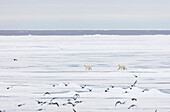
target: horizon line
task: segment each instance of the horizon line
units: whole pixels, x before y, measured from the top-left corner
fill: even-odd
[[[58,30],[67,31],[77,31],[75,30],[80,31],[82,31],[85,30],[83,31],[90,30],[96,31],[94,30],[99,31],[101,30],[104,31],[119,30],[170,30],[170,29],[0,29],[0,31],[9,30],[23,30],[27,31],[30,30],[44,30],[57,31],[57,30],[60,31]]]

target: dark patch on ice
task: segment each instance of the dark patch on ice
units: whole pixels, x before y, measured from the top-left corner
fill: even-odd
[[[170,89],[158,89],[159,91],[163,93],[170,94]]]
[[[69,99],[71,97],[55,97],[55,99]],[[51,99],[51,97],[42,97],[39,99]]]
[[[0,69],[19,69],[26,68],[28,67],[3,67]]]
[[[114,110],[111,108],[99,108],[96,110],[105,110],[103,111],[110,110]]]
[[[170,84],[170,82],[157,82],[154,84]]]
[[[0,98],[18,98],[20,96],[0,96]]]
[[[69,93],[71,91],[63,91],[59,92],[49,92],[52,94],[58,94]]]
[[[127,71],[130,73],[157,73],[157,72],[145,71]]]
[[[72,64],[67,67],[80,67],[80,65],[78,64]]]
[[[81,93],[88,92],[90,91],[76,91],[74,92]]]
[[[40,66],[27,66],[29,68],[38,67]]]
[[[130,87],[122,87],[122,89],[128,89]]]
[[[151,66],[153,67],[149,66],[144,65],[146,66],[138,66],[136,65],[131,68],[138,68],[145,69],[154,68],[156,67]]]
[[[30,85],[21,85],[19,86],[23,86],[26,87]]]
[[[0,96],[0,98],[10,98],[12,96]]]
[[[147,62],[152,60],[147,60],[143,59],[145,60],[136,60],[139,61],[147,61]]]
[[[142,78],[145,80],[156,80],[153,78]]]

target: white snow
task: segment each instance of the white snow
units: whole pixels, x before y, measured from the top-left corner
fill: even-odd
[[[169,106],[170,98],[170,36],[162,35],[124,36],[96,35],[74,36],[35,36],[0,36],[0,110],[6,110],[6,112],[34,112],[41,108],[43,112],[73,112],[73,108],[78,112],[154,112],[156,109],[159,112],[166,112],[170,111],[170,104]],[[82,100],[83,102],[73,107],[70,105],[63,106],[62,104],[67,102],[67,100],[76,94],[79,94],[78,101]],[[41,106],[35,101],[37,100],[50,102],[53,97],[56,97],[55,101],[59,103],[60,107],[45,104]],[[117,70],[119,65],[125,65],[128,70]],[[115,107],[116,101],[127,101],[124,105],[119,104]],[[84,65],[91,65],[93,69],[89,71],[85,69]],[[136,86],[131,89],[128,88],[137,80]],[[138,105],[130,109],[127,108],[132,104]],[[87,85],[83,90],[80,85]],[[50,95],[44,95],[45,92],[50,92]],[[137,101],[132,101],[131,98],[137,98]],[[70,83],[67,87],[62,83]],[[25,105],[18,107],[17,105],[25,103]],[[149,91],[142,92],[146,87]],[[13,58],[18,59],[18,61],[14,61]],[[139,77],[135,79],[134,74]],[[108,92],[104,91],[109,88]],[[114,84],[114,88],[110,87]],[[92,89],[91,93],[88,89]],[[125,93],[126,90],[129,93]]]

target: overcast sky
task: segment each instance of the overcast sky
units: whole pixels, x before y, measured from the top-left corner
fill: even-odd
[[[70,30],[79,29],[170,29],[170,0],[0,0],[0,29],[59,29],[72,29]]]

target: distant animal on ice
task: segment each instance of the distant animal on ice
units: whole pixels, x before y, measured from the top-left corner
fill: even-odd
[[[13,61],[19,61],[17,59],[13,59]]]
[[[85,70],[92,70],[92,67],[89,65],[85,65],[83,66],[87,69]]]
[[[127,70],[127,68],[123,65],[117,65],[119,66],[118,70]]]

